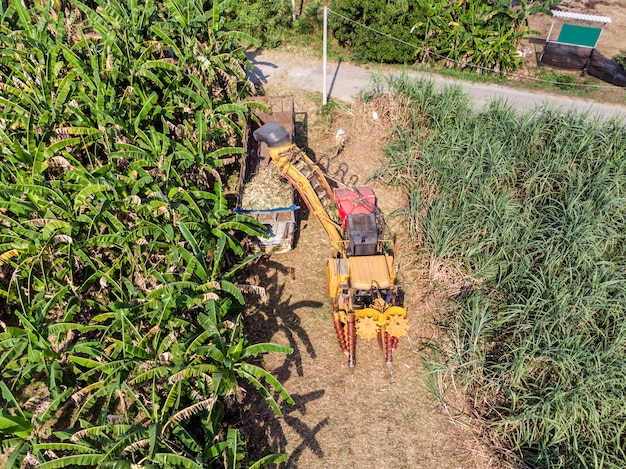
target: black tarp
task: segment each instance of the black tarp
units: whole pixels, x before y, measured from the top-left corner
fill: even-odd
[[[608,83],[622,87],[626,87],[626,69],[619,64],[603,56],[594,49],[587,67],[587,71],[590,75],[600,79]]]
[[[586,66],[592,52],[591,48],[553,42],[546,42],[544,48],[541,58],[541,63],[546,65],[573,70],[583,70]]]
[[[590,75],[611,84],[626,88],[626,69],[619,64],[603,56],[596,50],[591,48],[553,42],[546,42],[544,46],[544,50],[539,63],[559,68],[585,71]]]

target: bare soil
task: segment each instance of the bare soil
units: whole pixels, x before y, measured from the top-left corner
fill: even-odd
[[[331,172],[343,161],[349,165],[351,173],[359,176],[359,183],[370,183],[377,196],[378,203],[398,237],[398,255],[402,262],[411,331],[401,340],[394,357],[394,381],[390,379],[376,341],[359,341],[357,347],[357,367],[353,380],[349,374],[345,357],[339,349],[332,324],[329,300],[327,296],[325,263],[332,250],[321,227],[302,204],[297,244],[291,252],[260,261],[253,269],[252,281],[267,288],[269,302],[252,306],[247,312],[246,324],[253,342],[270,341],[290,346],[295,351],[287,357],[278,354],[265,357],[264,365],[278,377],[295,401],[294,405],[282,404],[283,418],[276,418],[265,404],[253,404],[241,418],[248,429],[248,444],[253,453],[286,452],[290,456],[283,468],[375,469],[382,468],[499,468],[508,466],[494,451],[495,443],[467,414],[467,407],[458,396],[444,408],[436,402],[425,386],[426,371],[422,363],[428,345],[442,338],[433,321],[442,302],[454,287],[454,282],[442,272],[435,272],[415,257],[401,218],[392,216],[393,211],[406,205],[402,192],[367,177],[382,164],[383,147],[396,117],[390,103],[376,102],[366,106],[358,100],[329,114],[320,113],[321,94],[306,92],[275,77],[265,88],[265,94],[294,94],[299,124],[299,144],[315,157],[331,156]],[[613,19],[603,32],[597,49],[609,59],[625,47],[626,5],[622,0],[569,0],[560,5],[559,9],[588,14],[609,16]],[[531,28],[539,30],[545,38],[552,22],[547,16],[531,20]],[[344,150],[338,156],[334,138],[337,129],[344,129],[348,137]],[[444,289],[433,289],[435,279]]]

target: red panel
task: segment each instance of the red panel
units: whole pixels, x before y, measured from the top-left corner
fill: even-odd
[[[375,196],[372,190],[369,186],[361,186],[353,189],[349,188],[339,188],[333,189],[335,202],[338,208],[342,224],[346,225],[346,217],[351,214],[364,214],[373,213],[375,208],[376,200]]]

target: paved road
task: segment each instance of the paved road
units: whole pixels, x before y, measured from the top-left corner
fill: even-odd
[[[579,112],[588,112],[592,115],[601,115],[608,119],[616,117],[626,122],[626,106],[603,104],[585,100],[554,96],[536,91],[524,91],[497,85],[466,82],[423,73],[411,72],[411,75],[432,79],[437,86],[460,84],[467,94],[472,97],[478,108],[496,99],[503,99],[516,108],[522,110],[529,110],[546,105],[564,111],[573,109]],[[322,60],[279,51],[271,51],[252,52],[248,54],[255,68],[249,71],[250,78],[257,83],[270,83],[281,80],[291,85],[305,90],[322,92],[323,88]],[[372,67],[367,68],[346,63],[327,62],[327,87],[329,98],[351,103],[359,91],[370,86],[373,76],[381,72],[386,73],[387,69]]]

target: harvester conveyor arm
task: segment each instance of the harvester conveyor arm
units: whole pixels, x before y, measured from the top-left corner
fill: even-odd
[[[310,160],[303,151],[293,144],[290,144],[269,149],[269,156],[281,172],[298,191],[308,207],[321,224],[327,235],[329,240],[336,252],[343,252],[345,248],[339,225],[328,214],[327,209],[336,207],[333,200],[332,190],[329,185],[322,170]]]

